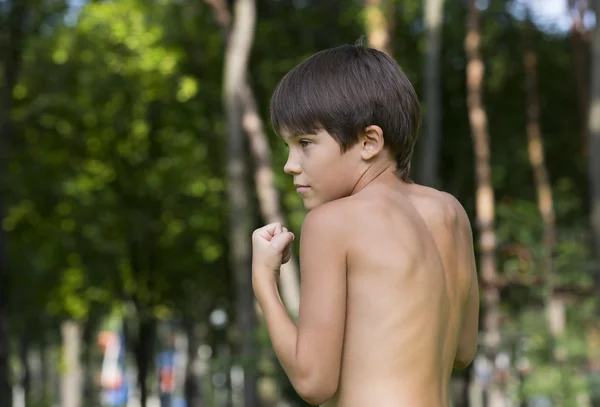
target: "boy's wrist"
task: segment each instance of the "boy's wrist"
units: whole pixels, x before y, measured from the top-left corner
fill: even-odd
[[[277,285],[278,281],[279,271],[274,271],[266,268],[262,268],[252,267],[252,284],[254,292],[258,296],[263,294],[272,292],[277,293],[278,289]]]

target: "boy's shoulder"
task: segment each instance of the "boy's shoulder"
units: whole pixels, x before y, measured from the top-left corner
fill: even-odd
[[[327,202],[313,209],[306,214],[302,226],[303,230],[307,228],[314,229],[333,229],[338,232],[344,224],[347,224],[348,217],[352,210],[354,205],[352,201],[348,197],[336,200]]]
[[[334,240],[340,245],[348,244],[348,239],[355,235],[361,226],[364,213],[369,208],[365,208],[364,201],[355,198],[355,196],[349,196],[324,203],[311,210],[306,214],[302,223],[301,232],[301,236],[305,236],[310,240],[315,240],[319,241],[328,240]]]
[[[456,197],[449,193],[431,188],[426,192],[430,195],[428,204],[414,205],[431,232],[439,237],[445,236],[453,240],[472,241],[473,235],[473,231],[470,219],[464,207]]]
[[[411,192],[407,194],[419,212],[427,218],[436,217],[447,222],[461,222],[468,221],[468,217],[463,206],[455,196],[447,192],[423,185],[413,184]]]
[[[443,191],[437,191],[438,200],[441,207],[444,213],[446,220],[454,224],[465,225],[470,225],[469,219],[466,211],[463,206],[457,198],[451,194]]]
[[[300,237],[300,262],[302,263],[303,256],[309,255],[313,258],[320,253],[331,258],[339,258],[346,255],[346,252],[350,230],[348,222],[350,208],[347,202],[339,202],[338,200],[325,203],[309,211],[304,218],[301,228]]]
[[[377,194],[357,194],[325,203],[310,211],[304,218],[302,229],[330,235],[336,235],[340,237],[347,236],[351,228],[356,222],[361,223],[361,217],[367,213],[378,212],[377,208],[379,200]],[[457,198],[450,193],[421,185],[413,184],[411,188],[406,194],[422,217],[433,221],[438,220],[451,225],[461,225],[470,227],[470,221],[464,208]]]

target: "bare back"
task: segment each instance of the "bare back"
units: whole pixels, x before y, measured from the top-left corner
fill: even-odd
[[[473,276],[471,269],[473,255],[471,242],[460,233],[465,227],[460,205],[449,195],[423,186],[399,184],[395,185],[373,185],[348,199],[350,229],[347,264],[347,312],[340,379],[337,393],[324,406],[352,407],[357,406],[411,406],[448,407],[448,385],[456,354]]]

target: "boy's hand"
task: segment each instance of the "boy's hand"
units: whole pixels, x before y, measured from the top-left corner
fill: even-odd
[[[252,244],[253,248],[252,253],[253,280],[267,278],[278,278],[281,265],[289,261],[291,253],[291,246],[295,236],[279,223],[276,222],[255,230],[252,236]]]

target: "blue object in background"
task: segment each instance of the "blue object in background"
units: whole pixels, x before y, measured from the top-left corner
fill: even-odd
[[[119,387],[113,389],[109,388],[104,388],[102,391],[102,403],[107,406],[112,407],[119,407],[127,405],[129,398],[129,387],[126,375],[125,367],[125,339],[124,335],[121,331],[117,336],[119,341],[118,367],[121,373],[122,380]]]
[[[179,397],[178,397],[173,400],[172,407],[187,407],[187,404],[185,398]]]
[[[114,407],[118,407],[126,405],[128,401],[129,397],[129,390],[126,379],[119,388],[113,390],[107,389],[103,390],[102,395],[102,402],[108,406]]]

